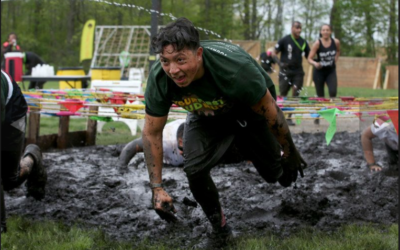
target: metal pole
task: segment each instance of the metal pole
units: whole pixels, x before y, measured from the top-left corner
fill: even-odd
[[[151,35],[150,39],[151,39],[155,36],[156,36],[158,29],[158,14],[154,12],[152,12],[151,15]],[[156,56],[153,50],[150,45],[149,67],[149,72],[151,68],[156,59]],[[161,8],[161,0],[152,0],[152,9],[157,11],[160,12]]]

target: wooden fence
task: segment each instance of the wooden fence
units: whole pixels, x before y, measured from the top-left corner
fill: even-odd
[[[370,88],[374,89],[381,88],[382,84],[381,77],[382,79],[381,62],[379,58],[343,57],[345,56],[340,56],[337,65],[338,86],[347,87],[353,87]],[[385,86],[389,89],[398,89],[398,66],[387,66],[385,71],[390,73],[386,84],[384,81],[383,88],[386,89]],[[302,63],[305,74],[304,83],[305,86],[313,86],[312,75],[313,68],[304,57]],[[275,70],[276,72],[270,75],[274,83],[278,85],[279,66],[275,66]],[[267,42],[263,51],[264,51],[275,46],[276,42]],[[312,47],[312,42],[308,44]]]
[[[398,69],[398,65],[389,65],[391,66],[386,66],[386,71],[385,78],[383,86],[383,89],[398,89],[399,82]]]
[[[235,44],[239,45],[242,48],[254,58],[258,57],[260,55],[261,51],[261,46],[260,41],[256,40],[257,41],[249,40],[233,40],[232,43]]]

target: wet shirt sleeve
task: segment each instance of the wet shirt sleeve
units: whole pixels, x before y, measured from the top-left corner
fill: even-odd
[[[275,51],[279,53],[280,52],[282,51],[282,48],[284,48],[284,40],[283,38],[278,41],[278,42],[275,46]]]
[[[167,76],[160,74],[156,74],[156,71],[158,71],[157,66],[153,68],[153,69],[149,76],[147,85],[145,93],[145,100],[146,106],[145,110],[147,114],[152,115],[150,116],[160,117],[168,115],[172,102],[170,98],[168,98],[169,94],[168,93],[168,85]]]

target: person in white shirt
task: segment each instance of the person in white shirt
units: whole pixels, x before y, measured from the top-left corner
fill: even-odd
[[[375,162],[372,139],[377,137],[382,140],[385,144],[386,149],[388,154],[388,162],[389,166],[398,164],[398,136],[395,130],[393,123],[388,123],[379,118],[378,118],[373,121],[375,122],[362,131],[361,140],[364,155],[367,162],[367,166],[370,168],[371,172],[382,171],[382,166]]]
[[[183,161],[184,159],[182,155],[183,153],[183,134],[185,119],[179,119],[166,124],[164,131],[163,132],[163,149],[164,147],[163,161],[165,165],[179,166],[183,165]],[[121,152],[119,159],[119,169],[126,169],[131,159],[139,152],[143,152],[143,142],[141,137],[132,141],[125,146]]]

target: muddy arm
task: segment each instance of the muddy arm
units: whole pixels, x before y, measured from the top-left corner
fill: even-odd
[[[143,143],[142,138],[137,138],[126,145],[121,152],[120,156],[119,157],[119,162],[120,166],[126,167],[132,158],[139,152],[143,152]]]
[[[298,169],[303,177],[302,169],[307,165],[301,157],[297,150],[295,146],[288,126],[284,117],[283,113],[274,100],[267,88],[266,94],[262,97],[260,101],[252,107],[253,111],[264,116],[266,118],[268,126],[280,145],[282,146],[283,153],[283,158],[286,159],[291,169]]]
[[[257,104],[252,107],[253,111],[264,116],[267,120],[268,126],[282,147],[283,148],[284,156],[289,156],[291,148],[294,148],[294,144],[287,124],[283,114],[268,90],[267,88],[266,93]]]
[[[163,152],[162,135],[163,130],[167,120],[167,116],[161,117],[154,117],[146,114],[145,119],[145,123],[142,135],[144,153],[150,179],[150,183],[161,183],[162,181]]]
[[[375,136],[373,133],[372,134],[371,127],[369,126],[363,130],[361,137],[361,141],[362,147],[364,154],[366,160],[368,165],[375,163],[375,159],[374,157],[372,139],[377,136]]]
[[[162,180],[163,154],[162,133],[167,120],[167,116],[161,117],[153,117],[147,114],[145,115],[145,124],[142,136],[144,152],[152,191],[152,198],[153,208],[160,217],[168,222],[173,222],[178,219],[173,215],[176,211],[173,205],[173,200],[161,186]]]

